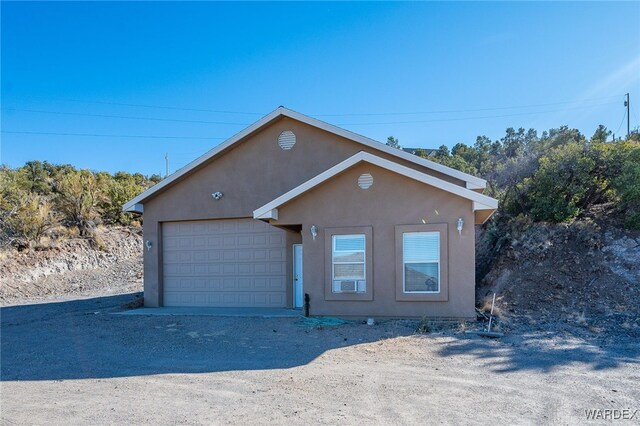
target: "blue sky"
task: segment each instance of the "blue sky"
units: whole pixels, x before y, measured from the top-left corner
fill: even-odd
[[[500,139],[507,127],[533,127],[540,131],[566,124],[590,136],[600,122],[621,136],[625,132],[623,95],[630,91],[632,127],[640,125],[640,3],[266,3],[62,3],[1,3],[2,163],[17,167],[32,158],[97,170],[164,173],[164,152],[169,152],[171,172],[282,104],[286,106],[384,142],[392,134],[405,146],[430,148],[462,142],[472,145],[478,134]]]

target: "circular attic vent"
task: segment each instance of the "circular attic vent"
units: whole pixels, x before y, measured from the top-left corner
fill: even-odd
[[[371,187],[373,184],[373,177],[370,173],[366,173],[361,175],[358,179],[358,186],[363,189],[367,189]]]
[[[279,135],[278,139],[278,143],[280,147],[284,150],[289,150],[294,146],[296,142],[296,138],[295,134],[291,131],[287,130],[288,131],[284,131]]]

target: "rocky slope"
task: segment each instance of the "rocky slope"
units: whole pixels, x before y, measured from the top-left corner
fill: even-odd
[[[21,302],[59,295],[75,294],[79,295],[106,294],[141,291],[142,287],[142,238],[139,228],[110,227],[97,229],[98,245],[88,239],[74,238],[59,240],[49,246],[19,252],[14,250],[0,251],[0,303],[7,304]]]
[[[499,325],[508,330],[522,327],[552,332],[567,332],[592,337],[614,338],[622,334],[640,338],[640,232],[627,231],[611,225],[609,221],[583,220],[568,224],[534,224],[509,242],[494,261],[488,273],[477,287],[477,300],[481,308],[488,309],[493,292],[497,294],[496,310],[500,318]],[[479,255],[484,250],[479,246]]]

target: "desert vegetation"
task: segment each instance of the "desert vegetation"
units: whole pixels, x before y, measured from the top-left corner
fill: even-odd
[[[533,223],[568,223],[578,220],[595,206],[606,205],[613,221],[628,229],[640,229],[640,132],[634,130],[627,139],[608,140],[612,133],[601,124],[589,139],[576,129],[564,126],[546,131],[539,135],[535,129],[508,128],[501,139],[493,140],[485,136],[478,136],[473,146],[458,142],[451,150],[444,145],[434,152],[421,149],[415,150],[415,154],[468,173],[483,177],[489,182],[485,194],[499,199],[500,203],[498,211],[485,226],[484,243],[497,251],[509,240]],[[400,149],[400,144],[396,138],[390,137],[387,144]]]
[[[0,167],[0,245],[11,246],[21,249],[28,248],[40,244],[44,238],[55,239],[67,235],[86,237],[95,242],[100,243],[94,231],[99,225],[139,225],[139,218],[122,211],[122,204],[152,185],[160,181],[160,176],[156,175],[148,177],[138,173],[118,172],[114,174],[77,169],[70,165],[54,165],[47,162],[31,161],[18,168]]]
[[[640,229],[640,133],[636,130],[625,140],[607,141],[612,133],[600,125],[591,137],[587,138],[577,130],[564,126],[538,134],[537,130],[508,128],[501,139],[493,140],[485,136],[478,136],[473,146],[458,142],[451,150],[443,145],[432,154],[423,149],[415,149],[415,154],[487,179],[488,187],[485,193],[500,200],[499,210],[487,225],[484,238],[490,240],[490,246],[499,247],[521,228],[535,222],[561,223],[576,220],[593,206],[609,203],[611,212],[622,218],[622,225],[630,229]],[[39,244],[45,237],[53,239],[65,234],[94,238],[94,229],[100,225],[139,225],[140,218],[121,211],[122,204],[162,179],[157,175],[147,176],[137,173],[118,172],[114,174],[78,169],[70,165],[54,165],[47,162],[30,161],[18,168],[0,167],[0,240],[2,245],[24,248]],[[386,144],[401,149],[399,140],[390,136]]]

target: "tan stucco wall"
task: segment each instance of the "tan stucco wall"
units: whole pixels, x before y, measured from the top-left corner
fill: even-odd
[[[145,306],[158,306],[162,304],[161,261],[161,222],[187,220],[252,217],[254,210],[311,178],[360,151],[369,152],[462,186],[464,182],[362,145],[289,118],[285,117],[249,137],[215,159],[186,175],[174,184],[144,202],[144,239],[152,242],[152,249],[144,252],[144,272]],[[284,151],[277,144],[278,135],[285,130],[290,130],[295,133],[297,141],[292,150]],[[215,201],[210,194],[215,191],[221,191],[224,195],[221,200]]]
[[[372,316],[393,317],[423,316],[450,317],[475,317],[475,245],[474,218],[471,202],[438,189],[409,179],[375,166],[360,164],[298,198],[279,208],[278,224],[302,223],[304,291],[310,294],[310,311],[314,315]],[[448,231],[448,300],[435,302],[396,301],[396,258],[395,225],[423,224],[423,219],[428,223],[446,223]],[[346,226],[373,227],[373,301],[330,301],[325,299],[325,289],[329,281],[326,272],[327,253],[325,245],[325,233],[327,229]],[[374,185],[365,191],[357,187],[357,179],[363,173],[371,173],[374,178]],[[463,218],[465,225],[460,236],[456,229],[456,222],[459,217]],[[309,229],[314,223],[319,229],[318,237],[313,241]]]

